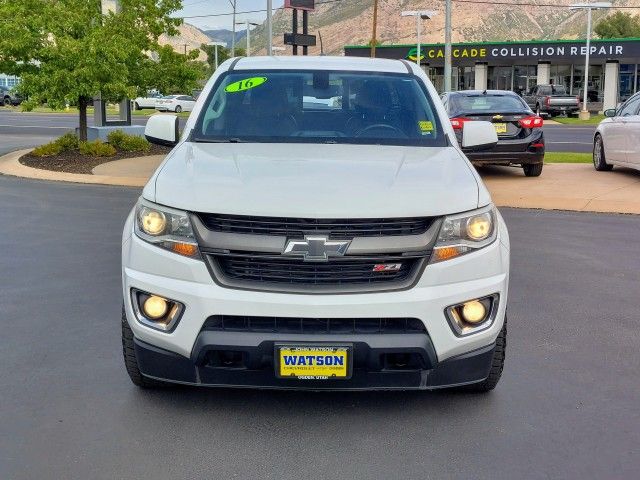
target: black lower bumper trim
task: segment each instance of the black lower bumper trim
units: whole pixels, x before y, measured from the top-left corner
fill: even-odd
[[[359,338],[340,338],[340,343],[353,343],[354,366],[351,378],[347,380],[300,380],[276,377],[273,363],[274,343],[285,341],[298,342],[336,342],[335,335],[328,339],[305,337],[301,339],[293,335],[241,334],[237,333],[221,338],[221,332],[202,332],[197,341],[192,359],[152,346],[135,338],[135,349],[139,368],[145,376],[176,383],[206,386],[320,390],[389,390],[434,389],[478,382],[487,378],[491,365],[495,344],[438,363],[430,338],[425,334],[385,335],[352,335]],[[422,359],[422,367],[412,366],[406,369],[390,368],[381,360],[385,354],[410,353]],[[243,367],[228,367],[216,366],[208,361],[208,352],[225,351],[242,352]]]

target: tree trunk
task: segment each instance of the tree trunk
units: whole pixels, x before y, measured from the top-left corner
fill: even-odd
[[[87,111],[88,101],[87,97],[81,96],[78,101],[79,117],[79,141],[87,141]]]

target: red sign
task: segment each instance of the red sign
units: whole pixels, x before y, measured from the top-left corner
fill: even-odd
[[[285,8],[292,8],[311,11],[315,9],[315,0],[285,0],[284,5]]]

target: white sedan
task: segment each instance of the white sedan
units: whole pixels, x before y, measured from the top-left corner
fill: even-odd
[[[147,96],[143,97],[137,97],[134,101],[133,106],[135,110],[150,109],[154,109],[157,100],[164,97],[162,94],[155,92],[148,92]]]
[[[610,171],[616,165],[640,170],[640,144],[638,140],[640,136],[640,92],[630,98],[621,106],[617,109],[609,109],[604,112],[607,118],[601,121],[597,128],[594,138],[593,161],[595,169],[599,171]]]
[[[195,100],[192,96],[184,95],[168,95],[156,100],[155,105],[155,109],[159,111],[171,111],[177,113],[184,112],[191,112],[195,104]]]

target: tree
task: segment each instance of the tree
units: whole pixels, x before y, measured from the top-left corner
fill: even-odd
[[[151,73],[153,69],[172,75],[170,80],[176,88],[186,90],[195,84],[192,73],[183,71],[190,65],[187,60],[180,62],[161,48],[157,41],[162,33],[173,35],[181,20],[169,16],[181,7],[181,0],[120,0],[121,10],[102,15],[100,0],[0,0],[0,72],[21,76],[20,91],[30,99],[24,104],[27,109],[44,101],[54,108],[60,108],[68,103],[78,105],[80,140],[87,139],[87,108],[92,97],[100,93],[105,101],[117,101],[126,97],[132,98],[139,92],[152,88],[160,76]],[[160,61],[154,64],[149,57],[149,52],[160,51]],[[171,63],[171,67],[165,66],[164,61]]]
[[[640,18],[629,13],[617,11],[615,13],[602,19],[596,26],[594,30],[597,35],[602,38],[633,38],[640,37]]]

